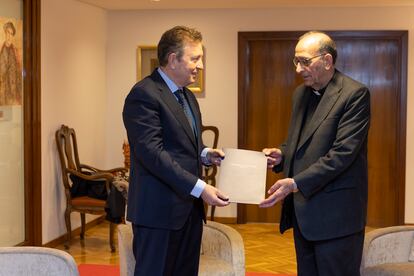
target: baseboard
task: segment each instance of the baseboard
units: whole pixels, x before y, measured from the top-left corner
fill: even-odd
[[[64,243],[66,239],[66,233],[61,236],[45,244],[42,245],[45,247],[47,247],[54,248]],[[85,231],[101,223],[105,220],[105,215],[100,216],[86,223],[85,227]],[[79,227],[71,231],[72,238],[73,237],[77,235],[80,235],[81,229],[80,225]]]
[[[225,224],[237,224],[237,218],[235,217],[214,217],[214,221],[217,222]],[[209,216],[206,218],[209,220],[211,220],[211,217]]]

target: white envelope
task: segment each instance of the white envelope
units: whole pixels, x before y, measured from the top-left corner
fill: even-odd
[[[267,159],[264,153],[255,151],[226,148],[222,150],[225,152],[225,159],[221,161],[217,185],[217,188],[227,196],[229,197],[229,201],[235,203],[258,204],[265,199]]]

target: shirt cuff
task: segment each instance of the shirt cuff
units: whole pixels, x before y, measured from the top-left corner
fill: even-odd
[[[201,155],[201,160],[204,165],[209,166],[213,164],[208,160],[207,155],[208,151],[212,148],[205,147],[207,148],[202,149],[204,150],[202,151],[200,157]]]
[[[294,193],[299,191],[297,185],[297,184],[293,178],[294,183],[293,181],[293,191]]]
[[[203,181],[200,179],[198,179],[194,187],[191,192],[191,195],[197,198],[199,198],[204,189],[207,184]]]

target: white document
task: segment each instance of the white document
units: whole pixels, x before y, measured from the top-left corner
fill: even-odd
[[[267,160],[264,153],[255,151],[236,149],[225,148],[224,151],[225,155],[225,159],[221,161],[220,171],[217,186],[219,190],[229,197],[229,201],[235,203],[258,204],[265,199]]]

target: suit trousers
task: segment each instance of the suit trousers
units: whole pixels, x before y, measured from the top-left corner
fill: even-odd
[[[303,236],[299,228],[295,214],[293,214],[293,226],[296,255],[298,276],[360,276],[360,266],[361,262],[364,238],[364,230],[347,236],[326,240],[318,241],[309,241]]]
[[[198,276],[201,240],[203,227],[202,222],[202,214],[195,204],[194,205],[188,219],[182,228],[178,230],[159,229],[146,227],[133,224],[133,250],[136,261],[134,276]]]

